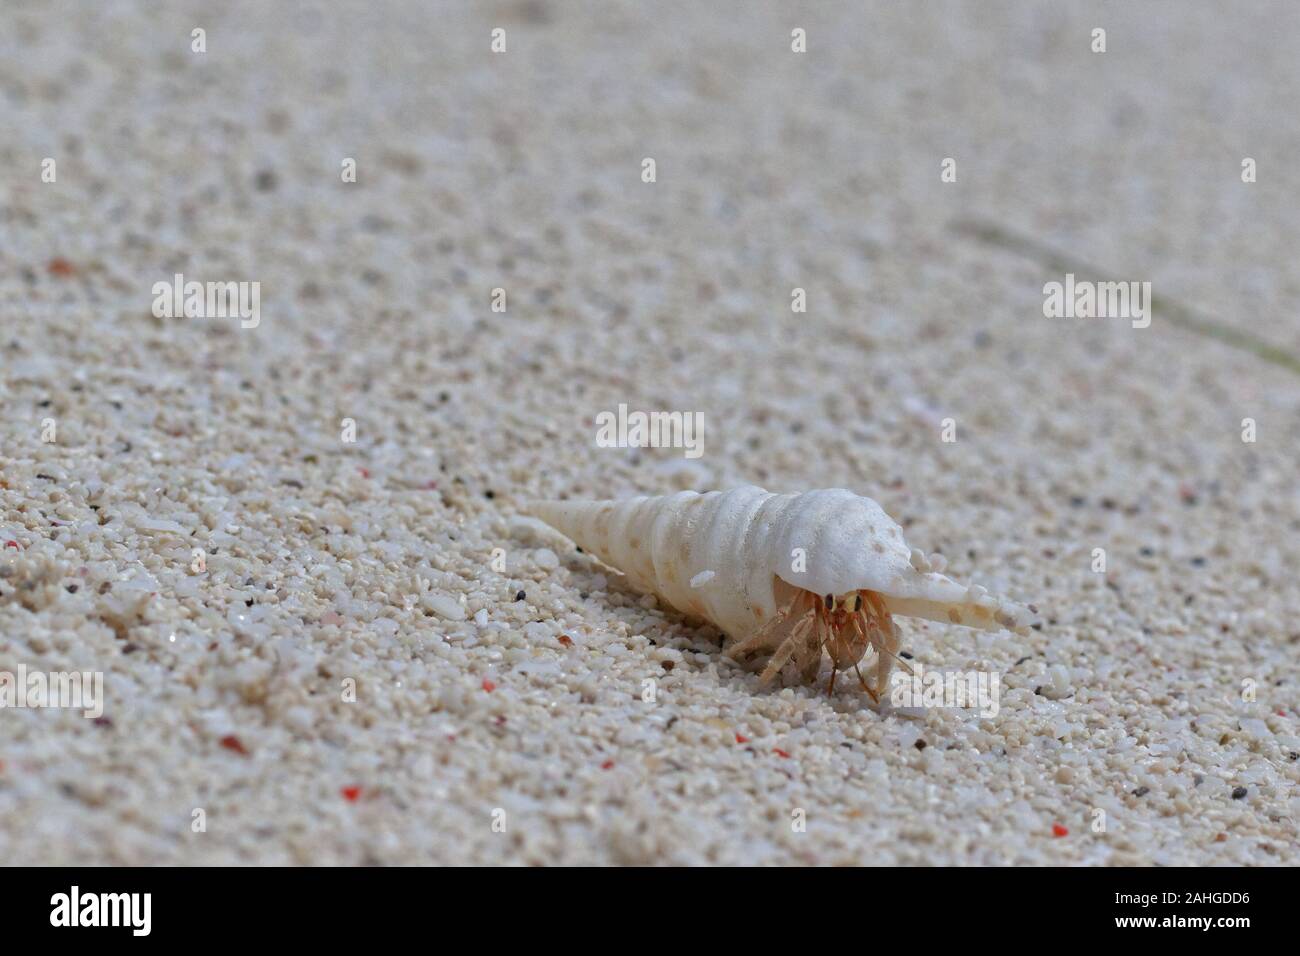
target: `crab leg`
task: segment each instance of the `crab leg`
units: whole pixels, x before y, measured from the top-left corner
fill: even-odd
[[[779,609],[776,614],[755,633],[734,644],[724,652],[727,657],[736,659],[741,655],[755,648],[760,647],[776,628],[788,618],[799,602],[798,596],[787,605]]]
[[[767,684],[776,676],[799,648],[799,641],[816,618],[806,617],[797,624],[791,633],[778,649],[760,676],[760,684]]]
[[[867,693],[873,702],[879,704],[879,699],[877,695],[867,683],[860,670],[858,664],[854,663],[854,670],[859,680],[862,690]]]

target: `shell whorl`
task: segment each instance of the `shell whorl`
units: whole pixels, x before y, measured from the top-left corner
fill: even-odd
[[[547,522],[584,549],[625,574],[634,588],[655,594],[681,612],[703,618],[733,636],[746,634],[775,613],[771,565],[762,536],[761,510],[774,496],[758,488],[744,487],[725,492],[685,492],[659,497],[639,497],[621,501],[532,502],[524,510]],[[715,575],[699,588],[691,588],[691,579],[708,570]]]

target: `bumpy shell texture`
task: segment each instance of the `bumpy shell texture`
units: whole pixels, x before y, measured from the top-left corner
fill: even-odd
[[[754,632],[775,614],[774,577],[819,595],[839,595],[865,588],[882,594],[891,613],[990,630],[1024,630],[1035,618],[1029,609],[964,586],[916,562],[900,528],[875,501],[839,488],[795,494],[773,494],[751,485],[723,492],[687,493],[613,501],[530,502],[526,509],[626,576],[634,588],[653,593],[683,613],[703,618],[738,640]]]

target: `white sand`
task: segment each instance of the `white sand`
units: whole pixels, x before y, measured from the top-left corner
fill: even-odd
[[[535,0],[508,4],[274,5],[19,3],[0,34],[0,540],[0,669],[103,671],[106,721],[68,710],[0,710],[0,860],[65,863],[1294,863],[1297,857],[1300,378],[1279,365],[1161,320],[1044,319],[1042,287],[1062,270],[952,228],[967,219],[1027,235],[1296,353],[1296,235],[1300,29],[1286,4],[1073,5],[926,3],[594,5]],[[770,691],[720,658],[717,633],[654,607],[555,534],[516,518],[515,502],[540,496],[615,496],[745,483],[785,490],[841,486],[875,497],[952,576],[1042,607],[1046,626],[1024,638],[904,620],[906,649],[926,668],[992,671],[1003,681],[999,715],[871,707],[852,682]],[[597,448],[593,420],[618,405],[702,413],[705,454]],[[260,281],[262,320],[153,318],[151,286],[179,272],[199,281]],[[1093,26],[1108,28],[1108,53],[1088,51]],[[809,53],[790,53],[792,28],[808,30]],[[507,53],[488,52],[492,27],[507,29]],[[1241,183],[1242,157],[1257,159],[1259,182]],[[942,158],[957,159],[958,182],[939,182]],[[807,290],[807,314],[790,313],[792,288]],[[207,29],[207,53],[190,53],[192,28]],[[344,157],[357,159],[358,183],[339,181]],[[57,183],[40,181],[42,158],[57,159]]]

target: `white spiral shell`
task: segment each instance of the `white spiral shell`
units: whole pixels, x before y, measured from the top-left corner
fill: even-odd
[[[689,492],[616,501],[547,501],[530,503],[524,507],[612,567],[624,572],[633,587],[656,595],[679,611],[709,621],[735,640],[743,640],[775,615],[774,577],[818,595],[841,595],[864,588],[881,594],[891,614],[924,618],[989,630],[1009,629],[1023,632],[1034,619],[1031,609],[989,596],[979,587],[965,587],[933,570],[904,540],[902,529],[873,500],[842,489],[817,490],[799,494],[774,494],[750,485],[723,492]]]

